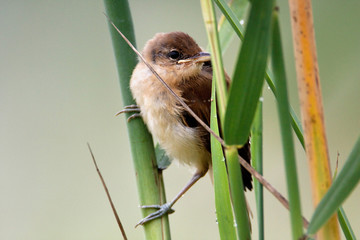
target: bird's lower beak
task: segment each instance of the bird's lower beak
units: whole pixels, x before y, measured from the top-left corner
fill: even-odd
[[[179,60],[178,62],[179,64],[183,63],[187,63],[191,62],[196,63],[202,63],[210,61],[211,59],[210,53],[204,52],[200,52],[195,55],[186,59]]]

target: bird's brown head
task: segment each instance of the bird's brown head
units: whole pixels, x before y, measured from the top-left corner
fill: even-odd
[[[146,44],[143,51],[143,55],[147,61],[153,65],[160,67],[168,72],[171,72],[183,78],[185,78],[196,75],[200,72],[204,63],[210,62],[210,54],[202,51],[202,50],[194,40],[194,39],[187,34],[182,32],[172,32],[168,33],[159,33],[155,35],[153,39],[149,40]]]

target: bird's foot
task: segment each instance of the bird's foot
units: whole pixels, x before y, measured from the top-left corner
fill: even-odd
[[[172,205],[170,203],[166,203],[162,205],[149,205],[141,206],[141,208],[146,208],[146,209],[150,208],[153,209],[157,209],[159,210],[155,212],[150,214],[137,223],[135,227],[142,225],[157,218],[159,218],[166,214],[170,214],[176,211],[171,208]]]
[[[125,106],[123,110],[119,111],[116,115],[117,116],[123,113],[132,113],[134,112],[135,113],[130,116],[129,116],[127,120],[128,122],[133,119],[137,117],[141,117],[140,111],[140,107],[139,109],[138,105],[127,105],[129,106]]]

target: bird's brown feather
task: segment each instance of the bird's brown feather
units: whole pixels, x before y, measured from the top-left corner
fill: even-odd
[[[186,81],[182,82],[180,87],[183,91],[182,97],[188,105],[201,119],[204,122],[208,125],[210,125],[210,114],[212,79],[212,70],[211,63],[208,63],[203,66],[202,70],[198,76],[196,76],[196,80],[191,78]],[[211,153],[210,142],[210,135],[185,109],[181,114],[182,123],[186,126],[194,128],[197,128],[198,135],[209,153]],[[241,166],[242,175],[243,179],[244,189],[252,190],[252,176],[245,168]],[[251,157],[250,144],[248,140],[247,142],[243,147],[238,150],[239,155],[250,164]],[[226,74],[227,87],[229,87],[230,83],[230,77]],[[202,89],[202,91],[195,91],[198,89]]]

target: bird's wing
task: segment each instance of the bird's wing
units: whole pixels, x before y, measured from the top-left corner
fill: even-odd
[[[203,71],[202,69],[201,74],[197,77],[196,81],[192,79],[189,79],[182,84],[186,84],[182,97],[188,105],[200,119],[204,122],[209,126],[210,124],[211,86],[212,88],[212,71],[211,66],[204,66]],[[184,109],[181,114],[182,123],[186,126],[197,129],[198,135],[206,148],[211,153],[210,144],[210,138],[209,134],[188,112]],[[239,155],[249,163],[251,158],[250,145],[249,140],[243,147],[238,150]],[[244,186],[244,188],[252,189],[252,176],[245,168],[241,167]],[[228,88],[230,84],[230,80],[229,75],[225,74],[227,85]]]

